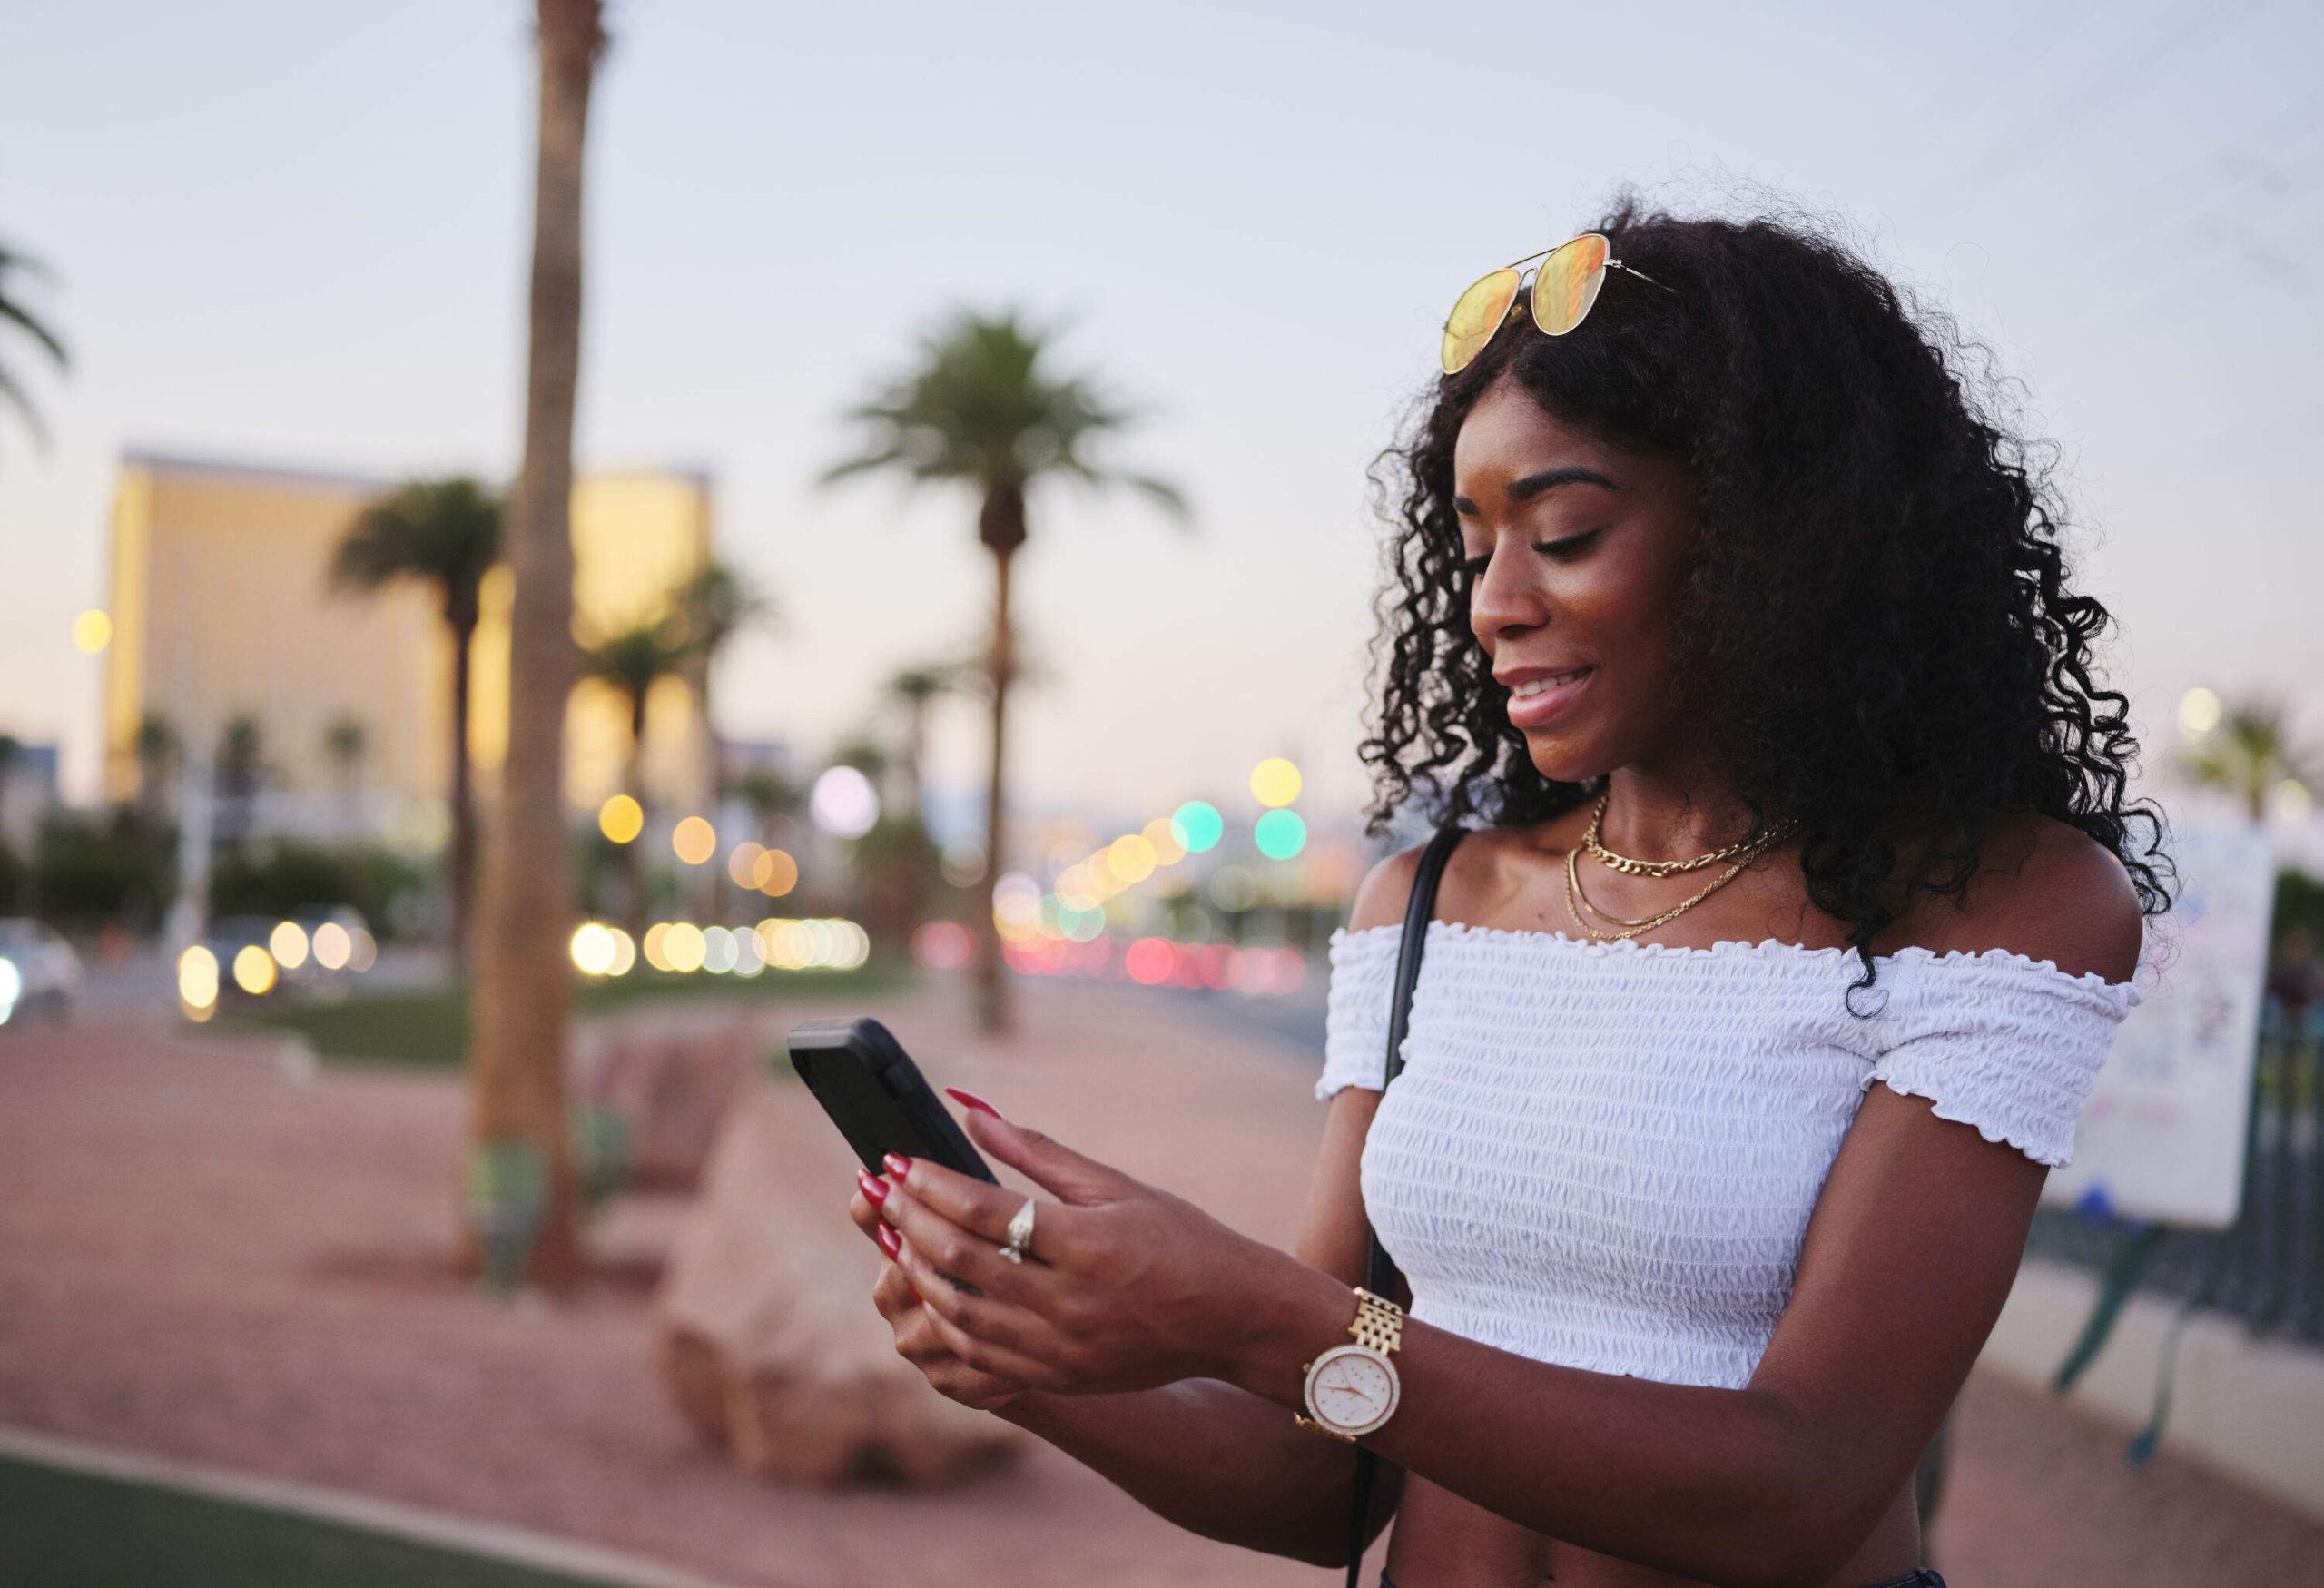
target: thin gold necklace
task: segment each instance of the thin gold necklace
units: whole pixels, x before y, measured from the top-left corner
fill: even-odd
[[[1625,931],[1610,932],[1601,931],[1584,917],[1583,909],[1604,915],[1582,897],[1576,864],[1580,850],[1570,850],[1566,867],[1569,906],[1578,922],[1593,941],[1611,941],[1633,937],[1665,922],[1696,904],[1736,877],[1757,855],[1757,852],[1740,856],[1714,881],[1680,903],[1630,925]],[[1606,915],[1607,920],[1620,919]]]
[[[1786,821],[1762,834],[1715,850],[1710,855],[1682,862],[1636,862],[1617,855],[1610,858],[1634,865],[1666,867],[1659,875],[1693,868],[1729,854],[1736,857],[1722,874],[1684,902],[1642,920],[1633,921],[1610,915],[1589,902],[1581,885],[1578,870],[1579,849],[1570,849],[1566,867],[1569,910],[1592,941],[1618,941],[1631,938],[1667,922],[1707,898],[1735,877],[1757,857],[1786,836],[1794,824]],[[1614,932],[1602,932],[1587,919],[1584,910],[1629,929]],[[1600,800],[1588,833],[1594,837],[1610,796],[1610,789]],[[1604,855],[1601,847],[1590,842],[1591,852]]]
[[[1668,861],[1649,861],[1620,855],[1608,850],[1600,840],[1602,823],[1610,797],[1610,786],[1599,798],[1581,840],[1591,854],[1609,868],[1628,874],[1652,877],[1664,877],[1728,860],[1761,843],[1768,833],[1757,833],[1691,858]],[[1791,824],[1779,824],[1773,833],[1784,832]]]

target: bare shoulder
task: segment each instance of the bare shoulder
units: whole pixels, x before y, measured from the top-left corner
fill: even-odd
[[[1561,863],[1565,843],[1571,840],[1560,830],[1578,824],[1581,816],[1571,814],[1526,826],[1491,826],[1469,830],[1446,861],[1434,914],[1441,920],[1470,922],[1512,920],[1531,914],[1522,901],[1537,892],[1544,866]],[[1362,881],[1352,907],[1349,931],[1401,924],[1425,843],[1406,848],[1380,861]]]
[[[1352,903],[1347,930],[1354,931],[1401,924],[1408,902],[1424,844],[1416,844],[1383,858],[1371,868],[1360,883]]]
[[[2062,820],[2034,814],[2016,814],[1994,823],[1983,840],[1979,868],[1962,901],[1930,899],[1915,915],[1908,941],[1941,952],[1957,949],[1974,952],[1997,947],[2052,963],[2071,976],[2096,972],[2110,981],[2127,981],[2136,969],[2145,930],[2136,887],[2118,856],[2098,841]]]

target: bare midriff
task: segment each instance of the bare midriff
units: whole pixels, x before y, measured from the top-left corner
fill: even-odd
[[[1707,1588],[1699,1579],[1681,1576],[1565,1543],[1523,1528],[1416,1476],[1407,1476],[1385,1563],[1397,1588],[1535,1588],[1549,1583],[1562,1588]],[[1863,1588],[1910,1573],[1920,1562],[1919,1527],[1913,1490],[1908,1483],[1856,1553],[1829,1581],[1825,1588]]]

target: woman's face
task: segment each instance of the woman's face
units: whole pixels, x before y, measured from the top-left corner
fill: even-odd
[[[1552,418],[1515,381],[1503,378],[1475,403],[1455,439],[1454,495],[1465,559],[1472,572],[1471,623],[1496,678],[1512,687],[1508,717],[1525,735],[1534,765],[1548,778],[1573,783],[1659,756],[1676,723],[1671,672],[1672,616],[1692,532],[1691,496],[1683,470],[1669,459],[1623,451]]]

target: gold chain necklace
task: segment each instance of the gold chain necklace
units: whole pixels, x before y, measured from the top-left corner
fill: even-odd
[[[1569,911],[1592,941],[1618,941],[1633,937],[1667,922],[1702,901],[1735,877],[1755,859],[1787,835],[1794,824],[1786,822],[1760,835],[1728,845],[1703,857],[1679,862],[1641,862],[1609,855],[1593,841],[1610,794],[1610,789],[1600,800],[1590,824],[1588,847],[1610,864],[1619,861],[1633,866],[1667,868],[1650,874],[1670,874],[1731,855],[1735,858],[1722,874],[1682,902],[1638,922],[1612,916],[1589,902],[1581,886],[1578,871],[1579,848],[1570,849],[1566,867]],[[1629,930],[1613,932],[1602,932],[1587,919],[1585,910]]]
[[[1760,843],[1770,834],[1755,834],[1689,859],[1669,861],[1648,861],[1620,855],[1605,848],[1600,839],[1603,818],[1610,798],[1610,786],[1600,794],[1583,836],[1583,843],[1593,856],[1609,868],[1628,874],[1661,878],[1733,858]],[[1792,824],[1780,824],[1772,833],[1780,834]]]

